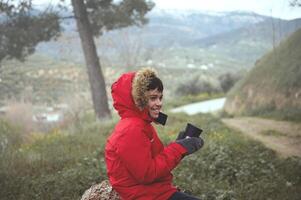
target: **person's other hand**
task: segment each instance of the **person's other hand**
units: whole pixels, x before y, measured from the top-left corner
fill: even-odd
[[[176,139],[177,140],[184,139],[185,137],[185,131],[180,131]]]
[[[177,143],[183,146],[187,151],[187,155],[191,154],[195,152],[201,148],[204,144],[204,142],[202,138],[192,137],[187,137],[187,138],[176,140],[176,144]]]

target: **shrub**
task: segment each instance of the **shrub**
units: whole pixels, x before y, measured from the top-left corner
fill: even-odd
[[[173,124],[172,131],[175,137],[169,137],[169,141],[174,139],[179,130],[189,121],[201,127],[205,131],[201,134],[205,141],[204,147],[198,152],[183,159],[181,163],[174,171],[175,184],[181,188],[205,200],[248,199],[280,199],[291,199],[298,200],[301,186],[301,171],[299,170],[301,166],[301,159],[294,157],[286,159],[279,159],[272,150],[267,149],[260,143],[241,136],[240,134],[229,129],[223,126],[220,120],[209,115],[199,115],[191,117],[186,115],[177,115],[172,117],[169,122]],[[171,131],[162,127],[165,140]]]
[[[274,152],[264,147],[261,143],[252,141],[225,127],[218,118],[208,115],[200,115],[190,116],[182,114],[169,114],[168,125],[156,127],[163,142],[167,144],[175,139],[179,131],[184,129],[187,122],[197,125],[204,130],[202,134],[205,144],[203,148],[195,154],[184,157],[179,166],[173,171],[175,184],[184,189],[205,200],[235,200],[252,199],[256,200],[267,199],[284,200],[282,199],[299,200],[301,191],[301,159],[296,157],[289,158],[284,160],[277,157]],[[31,143],[21,144],[8,153],[0,154],[0,179],[5,181],[0,181],[0,196],[4,199],[79,199],[83,192],[93,184],[98,183],[107,178],[104,160],[104,147],[107,135],[112,131],[114,122],[95,126],[95,121],[89,116],[83,119],[84,124],[82,131],[71,133],[67,130],[57,129],[41,137],[37,137]],[[14,128],[6,124],[0,131],[13,132]]]
[[[85,120],[87,128],[81,129],[87,132],[78,132],[70,133],[65,130],[59,129],[52,130],[52,131],[31,139],[31,143],[22,143],[17,147],[3,153],[0,158],[1,162],[0,167],[0,179],[6,181],[0,181],[0,197],[6,199],[78,199],[87,188],[94,184],[106,179],[106,170],[103,155],[103,153],[106,136],[112,131],[113,122],[94,126],[94,121]],[[7,130],[9,136],[14,129]]]
[[[218,78],[218,79],[220,83],[220,85],[224,93],[226,93],[233,87],[236,82],[237,82],[242,78],[241,75],[228,73],[227,73],[220,75]]]
[[[8,109],[6,113],[5,114],[6,119],[12,124],[21,128],[22,130],[24,138],[28,134],[34,130],[35,130],[35,126],[32,119],[33,117],[33,107],[31,103],[24,102],[20,101],[21,102],[13,101],[9,101],[7,104]]]
[[[179,96],[191,95],[195,95],[201,93],[207,93],[209,94],[222,92],[218,82],[216,80],[212,79],[207,79],[196,76],[196,77],[193,78],[181,84],[177,87],[176,92]]]

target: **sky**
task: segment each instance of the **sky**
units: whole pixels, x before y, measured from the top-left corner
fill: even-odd
[[[244,11],[249,11],[268,16],[280,18],[285,19],[290,19],[301,18],[301,8],[294,7],[290,7],[288,3],[292,0],[151,0],[157,4],[155,8],[164,9],[190,10],[213,11],[237,11],[235,10]],[[55,2],[59,0],[33,0],[37,4],[41,4],[47,2]]]
[[[172,0],[153,0],[156,4],[156,8],[167,9],[188,9],[195,10],[218,11],[235,11],[233,10],[248,11],[255,12],[259,14],[275,17],[278,17],[284,19],[288,19],[301,18],[301,8],[294,7],[290,7],[289,4],[290,0],[178,0],[180,1]]]

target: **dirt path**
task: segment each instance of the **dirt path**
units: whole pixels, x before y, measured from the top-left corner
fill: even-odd
[[[272,120],[253,117],[244,117],[240,118],[236,118],[222,119],[223,123],[225,123],[228,127],[233,128],[251,137],[252,138],[260,141],[268,147],[274,150],[280,154],[280,156],[286,157],[293,156],[297,156],[301,157],[301,124],[294,123],[283,121],[278,121]]]

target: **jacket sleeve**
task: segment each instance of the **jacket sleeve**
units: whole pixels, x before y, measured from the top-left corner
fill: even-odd
[[[149,138],[142,132],[142,128],[136,127],[132,127],[125,130],[126,134],[123,135],[118,142],[117,151],[123,163],[130,173],[139,183],[146,184],[153,182],[156,180],[169,174],[173,168],[175,168],[182,158],[187,151],[180,145],[174,142],[165,147],[156,157],[152,157],[151,150],[151,142]]]

